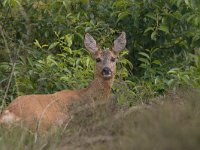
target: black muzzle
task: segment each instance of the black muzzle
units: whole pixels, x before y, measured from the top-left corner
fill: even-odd
[[[104,67],[102,71],[102,75],[105,77],[110,77],[112,74],[112,72],[110,68],[106,67]]]

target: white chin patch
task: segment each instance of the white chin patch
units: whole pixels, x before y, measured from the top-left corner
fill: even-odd
[[[103,77],[108,78],[112,77],[111,76],[111,74],[103,74]]]

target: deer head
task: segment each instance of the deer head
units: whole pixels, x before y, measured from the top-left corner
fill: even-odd
[[[96,66],[95,75],[96,77],[100,77],[104,79],[110,79],[114,77],[116,69],[116,59],[119,52],[125,48],[126,42],[126,36],[125,32],[122,32],[120,36],[113,42],[113,44],[112,48],[107,48],[103,50],[99,49],[93,37],[88,33],[86,33],[84,42],[85,46],[90,53],[91,53],[93,57],[96,61]]]

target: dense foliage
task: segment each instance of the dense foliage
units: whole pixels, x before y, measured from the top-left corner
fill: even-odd
[[[135,100],[140,100],[163,93],[168,89],[174,89],[178,86],[183,85],[199,87],[200,83],[200,2],[197,0],[171,0],[167,1],[161,0],[83,0],[37,0],[33,1],[27,0],[4,0],[0,2],[0,64],[0,99],[4,102],[9,102],[18,95],[34,93],[50,93],[64,89],[75,89],[85,87],[92,78],[93,72],[93,61],[85,49],[83,43],[84,34],[87,32],[91,33],[97,40],[101,47],[110,47],[113,39],[122,31],[127,32],[127,51],[120,53],[116,81],[112,91],[119,94],[118,101],[122,103],[127,102],[131,105]]]

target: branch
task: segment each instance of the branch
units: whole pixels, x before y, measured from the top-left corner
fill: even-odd
[[[7,41],[5,37],[5,33],[3,31],[2,27],[0,26],[1,35],[3,38],[5,45],[6,50],[9,56],[11,64],[12,64],[12,68],[8,82],[5,93],[3,97],[2,104],[0,108],[1,111],[5,106],[6,104],[6,100],[8,93],[11,83],[14,73],[15,69],[16,63],[13,59],[12,61],[12,58],[10,54],[11,54],[10,51],[10,49],[9,49]],[[16,54],[18,57],[19,50],[18,50]]]

